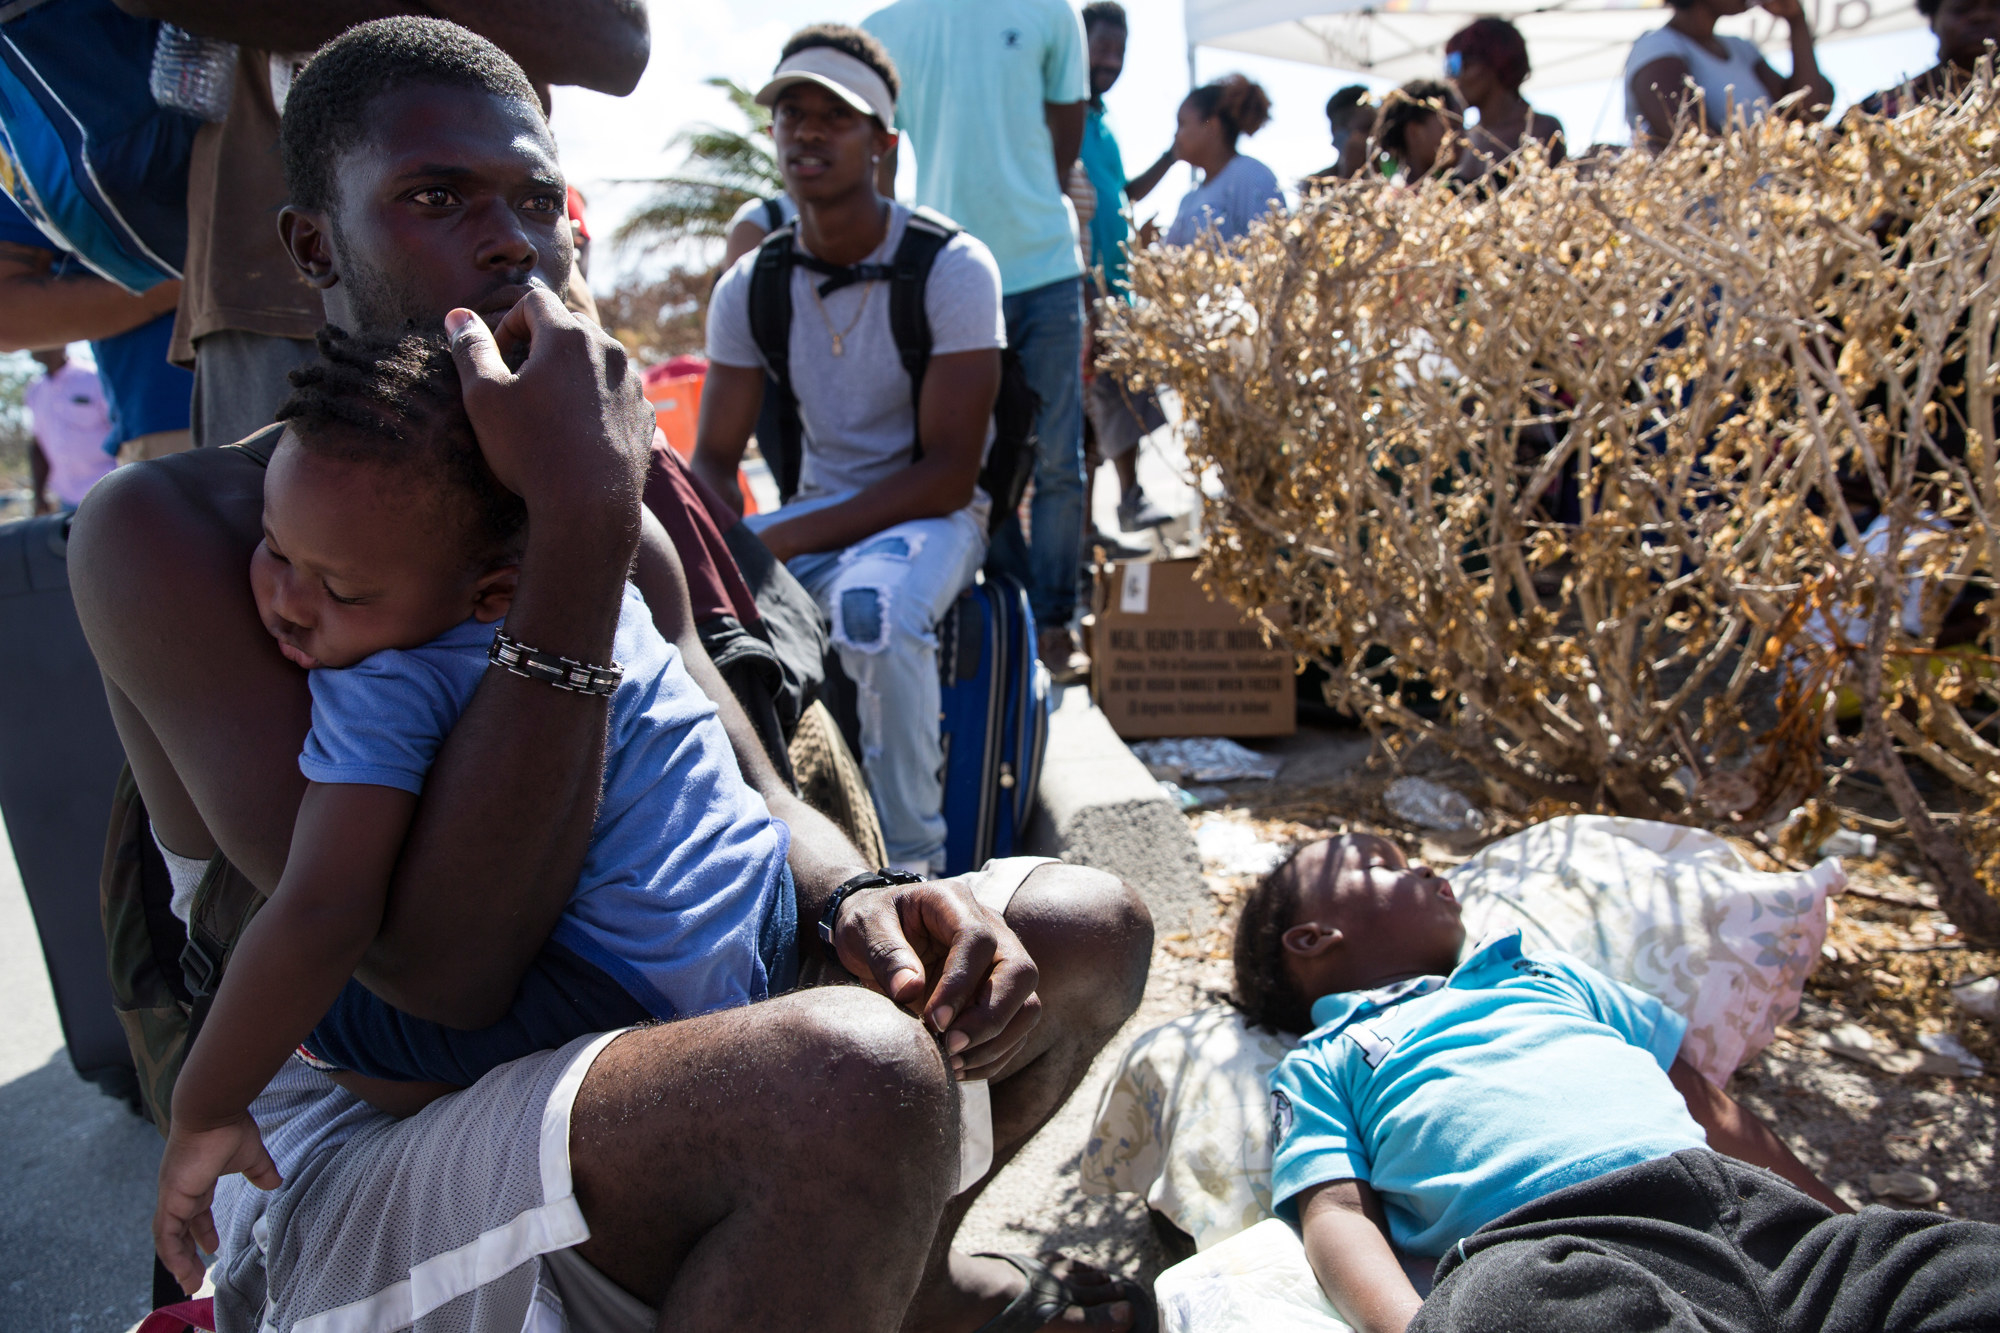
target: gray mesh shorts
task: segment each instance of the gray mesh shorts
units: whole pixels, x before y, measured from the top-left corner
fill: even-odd
[[[233,1176],[218,1187],[214,1210],[223,1244],[215,1269],[217,1317],[222,1333],[312,1333],[561,1333],[567,1326],[540,1256],[587,1240],[588,1231],[571,1189],[568,1124],[577,1089],[595,1057],[618,1033],[608,1033],[500,1066],[466,1091],[442,1098],[414,1117],[398,1121],[373,1109],[294,1060],[251,1108],[285,1183],[268,1194]]]

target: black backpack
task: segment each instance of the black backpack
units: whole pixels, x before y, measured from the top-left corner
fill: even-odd
[[[781,498],[788,503],[797,490],[803,431],[789,373],[789,340],[792,312],[791,275],[800,258],[793,246],[795,221],[771,230],[759,247],[751,277],[749,307],[751,332],[780,396],[780,439],[771,450]],[[918,403],[933,341],[925,306],[927,280],[938,254],[963,228],[929,209],[912,213],[890,265],[858,265],[849,270],[815,267],[815,271],[853,274],[865,280],[888,280],[892,335],[911,384],[913,406]],[[995,531],[1018,509],[1034,467],[1038,400],[1014,349],[1003,349],[1001,382],[994,410],[995,435],[977,482],[993,501],[988,530]],[[923,456],[921,440],[912,439],[912,462]]]

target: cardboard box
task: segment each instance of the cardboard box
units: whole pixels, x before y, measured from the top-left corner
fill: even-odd
[[[1257,737],[1292,734],[1296,728],[1293,654],[1281,643],[1268,643],[1249,617],[1226,600],[1211,600],[1194,578],[1198,561],[1117,562],[1099,573],[1091,641],[1093,697],[1120,736],[1129,739],[1201,736]]]

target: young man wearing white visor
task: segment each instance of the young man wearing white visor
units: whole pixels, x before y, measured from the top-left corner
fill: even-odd
[[[863,762],[893,868],[923,873],[940,866],[945,839],[936,626],[985,560],[990,499],[976,484],[992,430],[1005,336],[998,269],[985,244],[932,216],[916,213],[876,193],[874,165],[892,148],[896,69],[879,43],[860,29],[823,24],[796,33],[757,102],[772,108],[779,169],[800,215],[723,274],[707,312],[709,361],[693,467],[735,503],[737,466],[757,422],[767,372],[791,388],[801,432],[796,493],[781,509],[749,520],[821,605],[845,671],[857,687]],[[912,230],[939,244],[921,291],[931,350],[915,393],[892,326],[891,270]]]

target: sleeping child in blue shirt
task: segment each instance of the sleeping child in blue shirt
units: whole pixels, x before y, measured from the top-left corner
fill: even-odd
[[[264,535],[248,571],[259,614],[279,653],[311,674],[312,724],[299,766],[309,780],[280,884],[242,936],[176,1086],[155,1234],[199,1233],[215,1179],[238,1170],[268,1188],[276,1178],[246,1108],[294,1051],[320,1067],[375,1078],[462,1088],[500,1064],[592,1033],[749,1003],[788,988],[796,973],[796,906],[786,862],[789,833],[742,778],[715,711],[628,583],[615,633],[614,660],[624,673],[607,702],[576,695],[578,707],[608,707],[605,768],[599,808],[577,886],[505,1014],[484,1029],[458,1030],[398,1011],[351,979],[383,920],[388,884],[430,765],[489,668],[488,652],[513,597],[527,512],[487,469],[462,407],[456,364],[440,338],[349,339],[323,331],[320,362],[293,374],[297,391],[279,415],[287,425],[265,472]]]
[[[1271,1075],[1273,1207],[1298,1230],[1326,1297],[1355,1330],[1664,1330],[2000,1327],[2000,1228],[1921,1213],[1851,1212],[1760,1122],[1678,1056],[1686,1022],[1673,1010],[1563,954],[1524,954],[1518,931],[1488,941],[1461,958],[1466,936],[1449,883],[1380,837],[1348,836],[1310,845],[1270,874],[1245,903],[1234,946],[1238,996],[1253,1023],[1306,1036]],[[1420,1299],[1397,1254],[1441,1261],[1433,1294]]]

